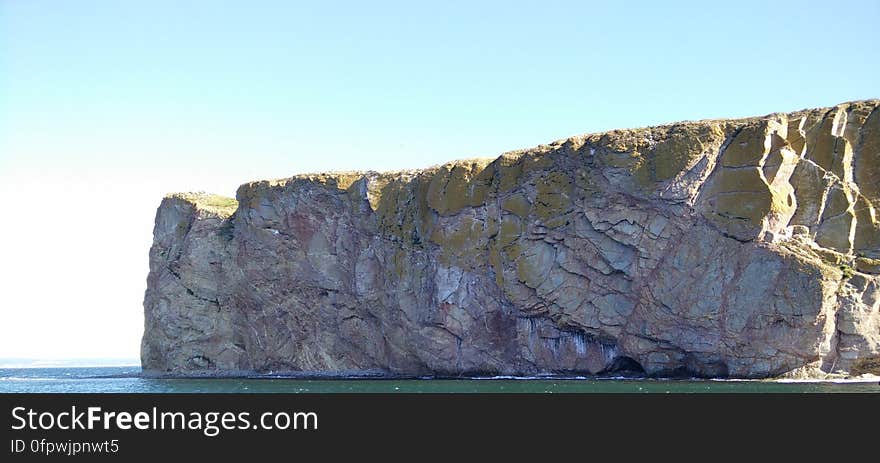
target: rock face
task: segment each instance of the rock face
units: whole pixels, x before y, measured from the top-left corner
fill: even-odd
[[[157,212],[146,296],[142,362],[146,372],[173,374],[276,371],[331,374],[446,375],[573,373],[594,374],[631,370],[651,375],[765,377],[797,373],[848,372],[857,361],[878,356],[880,348],[880,99],[758,118],[693,122],[580,136],[486,160],[459,161],[419,171],[320,174],[242,184],[235,200],[196,194],[166,196]]]

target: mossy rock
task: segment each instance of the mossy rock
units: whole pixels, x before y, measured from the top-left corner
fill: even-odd
[[[813,255],[817,256],[823,262],[829,265],[838,266],[847,262],[847,256],[839,252],[830,249],[818,247],[808,249]]]
[[[855,252],[864,254],[873,253],[880,253],[880,216],[873,210],[869,201],[865,196],[859,195],[854,210],[856,221],[855,233],[853,243]]]
[[[522,247],[519,243],[515,243],[506,247],[502,251],[502,255],[505,259],[505,261],[510,262],[516,261],[520,257],[522,253]]]
[[[608,167],[628,170],[633,177],[634,183],[643,190],[649,191],[654,189],[657,183],[665,182],[673,179],[693,166],[709,148],[719,146],[725,135],[724,127],[716,123],[680,123],[672,125],[650,128],[612,131],[588,141],[606,149],[600,150],[598,157],[601,163]]]
[[[806,138],[806,151],[805,158],[809,159],[826,171],[831,171],[843,179],[843,173],[839,168],[841,167],[838,159],[838,150],[844,149],[843,144],[847,142],[844,138],[835,136],[833,132],[837,110],[833,110],[827,114],[821,122],[808,131]],[[834,167],[838,167],[838,171],[834,171]]]
[[[735,167],[758,166],[760,161],[768,151],[765,142],[770,127],[765,123],[743,127],[740,131],[728,145],[724,151],[722,156],[721,161],[723,167]]]
[[[483,253],[488,242],[487,235],[483,223],[470,217],[464,216],[459,221],[457,225],[450,230],[445,231],[439,228],[435,228],[431,236],[431,241],[439,246],[441,252],[439,256],[440,261],[445,264],[454,264],[464,267],[470,267],[477,262],[475,257]]]
[[[858,359],[851,367],[850,372],[853,375],[871,374],[876,375],[880,375],[880,355],[874,355]]]
[[[531,210],[532,205],[524,195],[519,193],[506,198],[501,205],[502,209],[522,218],[526,218]]]
[[[392,257],[392,267],[394,274],[397,279],[401,279],[405,278],[409,271],[408,253],[402,250],[397,250]]]
[[[432,178],[427,191],[427,204],[441,215],[452,215],[465,208],[482,205],[485,201],[492,183],[494,175],[491,170],[484,175],[480,175],[491,162],[488,160],[472,160],[468,161],[458,161],[442,166]]]
[[[569,223],[568,217],[564,215],[563,216],[555,217],[548,220],[543,221],[542,224],[546,227],[552,229],[563,227]]]
[[[375,207],[375,211],[378,228],[385,236],[395,238],[402,244],[406,246],[419,246],[423,244],[426,237],[431,235],[434,221],[434,217],[427,203],[428,182],[419,177],[410,181],[403,178],[397,178],[384,184],[379,192],[374,195],[379,199]]]
[[[758,167],[743,167],[745,168],[727,169],[722,169],[717,173],[718,177],[715,181],[713,192],[722,193],[749,192],[767,193],[769,188]]]
[[[520,186],[520,181],[523,171],[523,165],[520,161],[520,157],[510,154],[505,154],[498,158],[494,166],[497,171],[499,180],[498,189],[499,193],[504,193],[512,190]]]
[[[653,150],[649,152],[647,157],[648,161],[644,166],[650,171],[650,180],[654,182],[661,182],[669,180],[675,177],[695,163],[703,154],[707,146],[719,142],[724,135],[719,126],[715,124],[706,125],[702,124],[680,124],[672,127],[662,141],[655,146]]]
[[[720,195],[715,198],[715,212],[720,216],[732,219],[747,221],[751,226],[760,227],[761,222],[771,209],[771,199],[769,194],[756,192],[741,192],[734,194],[728,194]]]
[[[875,259],[863,257],[855,258],[855,268],[860,272],[870,274],[880,274],[880,259]]]
[[[852,200],[850,191],[844,187],[836,186],[831,188],[828,193],[823,212],[823,219],[839,215],[847,211],[850,207]]]
[[[166,196],[166,198],[183,200],[193,205],[199,210],[206,211],[222,218],[226,218],[232,215],[237,209],[239,204],[236,199],[213,194],[200,193],[177,193]]]
[[[876,204],[880,205],[880,159],[880,124],[880,110],[874,110],[865,122],[860,131],[861,142],[858,148],[860,155],[857,160],[854,172],[854,177],[860,188],[862,194],[868,199]]]
[[[818,245],[845,253],[851,252],[852,247],[852,243],[850,239],[850,231],[852,227],[853,216],[850,212],[824,221],[819,226],[815,236],[815,241]]]
[[[795,168],[789,182],[797,192],[798,201],[797,208],[791,220],[791,224],[797,224],[811,226],[819,221],[819,214],[822,209],[822,204],[821,200],[828,185],[831,180],[825,177],[822,169],[811,163],[807,162],[799,162]]]
[[[354,183],[364,177],[365,173],[354,171],[346,171],[342,172],[332,172],[313,174],[306,174],[294,176],[294,179],[304,179],[330,187],[342,190],[346,190]]]
[[[558,217],[572,208],[571,195],[571,186],[572,182],[568,175],[561,172],[549,172],[538,180],[536,184],[536,195],[534,205],[534,213],[543,220],[547,220]]]
[[[503,247],[511,244],[517,241],[522,233],[522,226],[520,220],[515,217],[507,216],[501,223],[500,229],[496,238],[497,244]]]
[[[372,206],[376,215],[379,228],[384,234],[402,237],[404,229],[410,227],[407,227],[400,207],[402,198],[405,202],[406,197],[401,198],[401,194],[403,190],[402,182],[398,180],[386,183],[380,187],[376,188],[381,192],[375,195],[376,201]]]
[[[647,164],[644,164],[644,159],[641,153],[637,151],[627,152],[623,152],[611,151],[600,158],[607,167],[628,169],[632,172],[634,172]]]

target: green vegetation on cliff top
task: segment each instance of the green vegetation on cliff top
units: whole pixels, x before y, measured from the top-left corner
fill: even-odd
[[[238,206],[238,202],[233,198],[225,197],[220,195],[204,193],[176,193],[167,195],[166,198],[173,199],[179,199],[192,204],[199,209],[214,213],[222,217],[226,217],[234,213]]]

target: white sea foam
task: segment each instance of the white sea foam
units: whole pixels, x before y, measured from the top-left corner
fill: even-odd
[[[781,383],[832,383],[839,384],[862,383],[875,383],[880,382],[880,376],[872,375],[864,375],[859,377],[847,378],[831,378],[827,379],[805,378],[787,378],[774,380],[774,382]]]

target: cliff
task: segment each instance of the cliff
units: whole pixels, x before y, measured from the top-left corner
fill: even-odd
[[[876,361],[880,347],[880,99],[756,118],[691,122],[578,136],[487,160],[458,161],[418,171],[328,173],[248,183],[238,188],[236,200],[201,194],[174,194],[165,198],[157,211],[146,296],[142,362],[145,372],[171,374],[278,371],[323,374],[437,375],[643,372],[647,374],[753,378],[798,374],[847,373]]]

